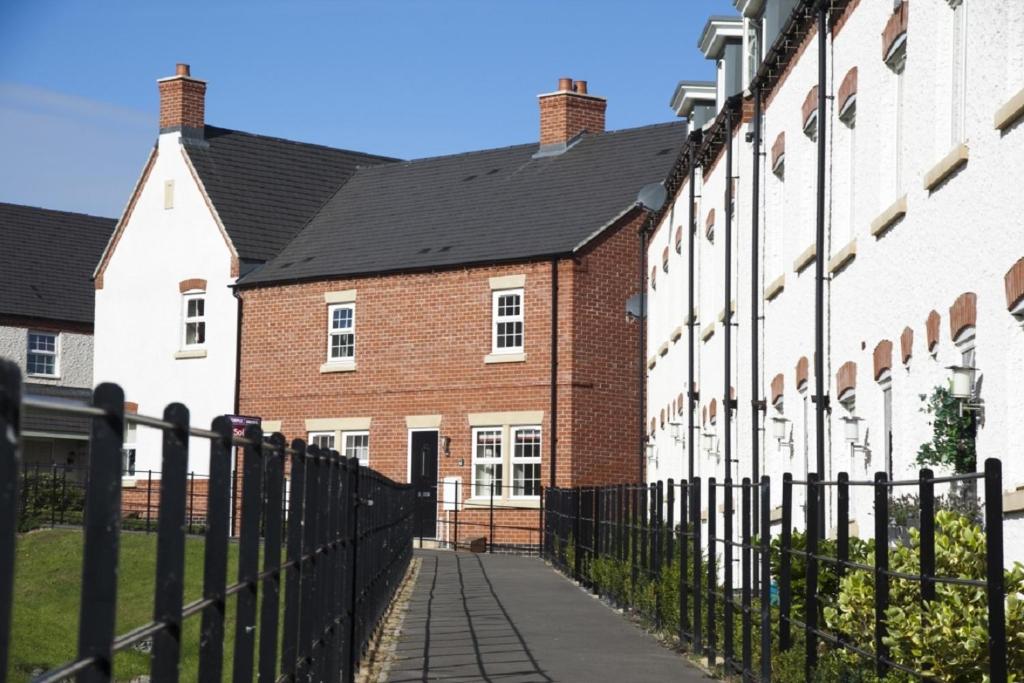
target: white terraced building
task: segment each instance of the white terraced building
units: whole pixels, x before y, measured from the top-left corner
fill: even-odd
[[[1024,43],[1024,4],[968,0],[832,1],[824,37],[824,95],[823,386],[830,410],[824,418],[824,477],[833,481],[841,471],[861,481],[882,470],[899,480],[918,477],[918,450],[932,439],[932,416],[923,411],[936,388],[949,388],[957,375],[971,394],[953,401],[954,413],[970,415],[979,469],[990,456],[1002,459],[1007,559],[1024,559],[1024,324]],[[648,243],[647,404],[649,480],[687,477],[690,442],[693,446],[693,476],[742,479],[758,472],[772,478],[772,507],[779,504],[783,472],[800,479],[818,469],[815,427],[815,303],[819,56],[816,2],[799,0],[735,0],[738,16],[710,18],[698,46],[717,66],[716,82],[680,82],[671,105],[691,123],[693,206],[689,154],[685,149],[669,181],[669,204],[655,219]],[[872,493],[866,488],[851,492],[851,531],[866,537],[873,529]],[[726,375],[726,233],[731,226],[731,363]],[[693,329],[694,427],[690,433],[687,416],[688,337]],[[688,224],[693,231],[694,325],[687,327],[690,263]],[[762,109],[756,190],[754,179],[757,93]],[[827,533],[835,535],[835,503],[829,495]],[[727,227],[727,179],[731,171],[733,215]],[[726,435],[726,400],[735,392],[730,434]],[[793,518],[803,516],[797,487]]]

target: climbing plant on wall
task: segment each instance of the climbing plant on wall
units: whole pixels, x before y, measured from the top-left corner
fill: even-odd
[[[932,439],[920,446],[916,459],[919,465],[952,467],[956,473],[974,472],[976,468],[975,438],[976,434],[975,419],[972,413],[961,411],[959,403],[947,387],[939,386],[925,400],[925,405],[921,408],[921,412],[931,415]]]

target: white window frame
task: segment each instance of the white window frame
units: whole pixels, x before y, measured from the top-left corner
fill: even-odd
[[[122,458],[122,477],[129,480],[135,479],[137,472],[136,464],[137,462],[137,426],[136,424],[125,421],[124,428],[124,436],[121,450]]]
[[[330,445],[325,448],[334,451],[337,444],[337,431],[316,431],[307,433],[307,445],[316,445],[320,448],[324,448],[326,447],[320,443],[318,443],[318,439],[330,439]]]
[[[505,478],[504,462],[506,454],[505,442],[506,430],[503,426],[498,425],[486,427],[476,427],[472,428],[471,455],[471,495],[475,498],[490,498],[490,484],[488,483],[486,488],[478,491],[478,485],[482,485],[482,482],[478,482],[477,470],[478,466],[491,466],[500,470],[492,470],[491,480],[496,481],[495,498],[502,498]],[[492,433],[498,436],[498,455],[484,458],[478,456],[478,437],[483,433]]]
[[[967,37],[968,21],[967,0],[957,0],[951,4],[953,14],[952,37],[951,106],[950,115],[950,132],[951,144],[958,144],[966,141],[966,99],[967,57]]]
[[[355,363],[356,345],[356,305],[354,301],[349,303],[333,304],[328,306],[327,324],[326,349],[328,363]],[[334,336],[350,335],[352,339],[352,354],[348,356],[342,356],[336,357],[332,355],[333,343]],[[351,311],[351,325],[347,328],[334,328],[334,311],[345,309]]]
[[[28,376],[45,378],[60,378],[60,368],[61,334],[58,332],[35,330],[29,330],[26,337],[26,373]],[[53,373],[37,372],[31,371],[29,363],[30,359],[33,355],[53,358]],[[49,337],[53,337],[53,351],[45,350],[32,350],[32,340],[33,336]]]
[[[350,437],[366,437],[366,450],[365,457],[359,459],[360,466],[369,466],[370,449],[369,448],[369,430],[352,430],[350,431],[342,431],[341,436],[340,443],[342,447],[340,452],[347,457],[351,457],[349,453],[350,449],[348,441]],[[351,447],[354,449],[359,447]]]
[[[524,310],[525,300],[523,288],[510,288],[492,290],[492,354],[516,354],[523,353],[525,346],[525,329]],[[498,347],[499,332],[499,325],[506,323],[520,323],[520,346]],[[509,315],[499,316],[499,302],[502,296],[518,295],[519,303],[519,313],[515,315]]]
[[[208,330],[205,304],[206,292],[202,290],[194,290],[183,293],[182,298],[181,321],[181,349],[201,349],[206,347]],[[190,324],[202,325],[203,335],[202,334],[203,342],[192,344],[188,344],[188,328]],[[202,315],[190,316],[188,310],[190,301],[202,301],[203,311]]]
[[[543,441],[541,425],[518,425],[510,428],[510,440],[511,447],[508,455],[510,463],[510,474],[511,498],[520,499],[539,499],[539,494],[516,493],[516,465],[529,465],[538,465],[537,488],[539,492],[544,473],[540,469],[542,461]],[[537,435],[537,455],[532,457],[516,458],[516,437],[519,432],[535,431]]]

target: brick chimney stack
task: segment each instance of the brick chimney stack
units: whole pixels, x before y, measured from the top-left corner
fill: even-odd
[[[557,91],[539,95],[540,117],[540,144],[542,148],[553,145],[563,145],[581,132],[600,133],[605,130],[605,118],[606,102],[604,98],[588,94],[586,81],[574,81],[570,78],[560,78]]]
[[[205,120],[205,102],[206,82],[191,77],[189,64],[178,63],[174,76],[157,80],[160,96],[160,114],[159,125],[161,133],[179,131],[184,135],[202,137]]]

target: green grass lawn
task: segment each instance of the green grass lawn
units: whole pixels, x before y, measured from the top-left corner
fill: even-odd
[[[71,661],[76,656],[82,555],[82,534],[80,530],[54,529],[36,531],[18,538],[13,617],[13,638],[8,681],[27,681],[34,670],[47,669]],[[156,534],[122,533],[119,566],[117,633],[123,633],[151,620],[156,562]],[[201,598],[202,588],[204,538],[189,537],[186,543],[186,570],[185,603]],[[184,621],[181,681],[197,679],[200,615],[195,615]],[[150,655],[132,650],[115,655],[115,676],[118,681],[149,673]],[[230,677],[235,608],[233,597],[228,599],[225,632],[225,680]],[[229,547],[228,582],[233,582],[237,576],[238,545],[233,543]]]

